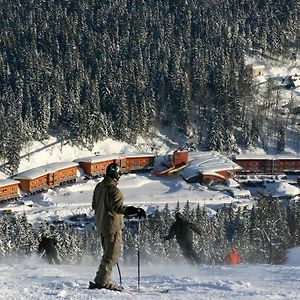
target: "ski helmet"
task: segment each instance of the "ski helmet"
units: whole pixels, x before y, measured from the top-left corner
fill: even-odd
[[[106,175],[112,178],[112,179],[119,180],[119,179],[121,175],[121,169],[119,165],[120,164],[115,163],[111,163],[107,166],[106,171]]]

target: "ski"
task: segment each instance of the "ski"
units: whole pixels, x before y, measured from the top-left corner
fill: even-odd
[[[106,288],[105,287],[101,288],[98,287],[97,284],[91,281],[89,281],[89,285],[88,289],[99,289],[115,291],[119,292],[123,292],[124,290],[124,289],[120,287],[112,289]]]
[[[135,288],[125,288],[124,289],[120,289],[112,290],[114,289],[110,290],[115,292],[115,291],[124,293],[139,294],[165,294],[169,293],[169,289],[141,289],[139,290]],[[91,281],[90,280],[88,289],[98,289],[100,290],[94,282]],[[106,288],[102,288],[103,290]],[[111,289],[106,289],[109,290]]]
[[[169,289],[139,289],[141,290],[131,288],[127,289],[125,287],[124,292],[127,292],[137,294],[165,294],[169,293]]]

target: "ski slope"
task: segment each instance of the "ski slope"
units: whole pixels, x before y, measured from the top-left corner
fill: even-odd
[[[45,263],[38,257],[32,257],[28,259],[19,261],[11,261],[0,264],[1,271],[0,276],[0,299],[29,299],[33,300],[64,299],[76,300],[103,299],[183,299],[187,300],[202,299],[294,299],[300,299],[300,249],[294,249],[290,255],[290,264],[284,266],[262,265],[253,265],[243,264],[235,266],[205,266],[193,267],[184,264],[180,265],[141,265],[141,292],[129,292],[125,290],[137,288],[137,266],[125,266],[121,263],[122,280],[125,291],[121,293],[107,290],[87,290],[88,281],[93,279],[97,266],[97,262],[92,265],[49,265]],[[119,283],[118,271],[114,268],[113,279]]]

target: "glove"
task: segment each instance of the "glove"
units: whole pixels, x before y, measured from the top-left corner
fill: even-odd
[[[125,217],[132,216],[137,216],[139,218],[146,218],[146,214],[144,209],[140,208],[137,208],[133,206],[128,206],[127,208],[126,206],[125,213]]]
[[[125,217],[127,217],[131,215],[137,215],[138,213],[138,208],[137,208],[133,206],[129,206],[125,208]]]

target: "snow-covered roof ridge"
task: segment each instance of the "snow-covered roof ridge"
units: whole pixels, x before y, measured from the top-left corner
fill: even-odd
[[[248,160],[255,159],[267,159],[271,160],[290,159],[300,159],[300,155],[295,154],[291,153],[270,154],[260,154],[250,153],[248,154],[240,154],[234,155],[234,158],[239,159],[250,159]]]
[[[200,173],[212,173],[220,171],[229,170],[241,170],[242,168],[237,164],[225,156],[215,151],[207,151],[209,152],[201,151],[189,152],[189,165],[179,173],[186,178],[189,178],[197,175]]]
[[[18,184],[19,182],[19,181],[12,179],[0,179],[0,187],[8,186],[14,184]]]
[[[265,65],[264,64],[256,63],[252,65],[252,68],[255,69],[261,68],[265,68]]]
[[[54,163],[41,166],[37,167],[33,169],[22,172],[18,174],[13,178],[15,179],[32,179],[51,173],[53,173],[59,170],[76,166],[78,166],[78,163],[76,162],[56,162],[58,163]]]
[[[242,169],[239,165],[235,163],[225,156],[217,152],[205,152],[197,151],[195,152],[191,152],[190,157],[190,164],[204,169],[208,168],[227,169]]]
[[[134,152],[130,153],[124,154],[124,157],[129,157],[127,158],[136,157],[153,157],[157,156],[153,153],[147,152],[149,153],[143,153]]]
[[[93,163],[107,161],[116,159],[122,159],[128,157],[128,158],[137,157],[137,158],[142,157],[153,157],[157,156],[153,153],[143,153],[134,152],[130,153],[105,155],[99,155],[84,157],[76,159],[73,161],[80,162],[86,162]]]
[[[109,155],[99,155],[84,157],[76,159],[74,161],[79,163],[80,162],[85,162],[94,163],[99,162],[112,160],[116,159],[120,159],[125,157],[125,155],[121,154],[113,154]]]

